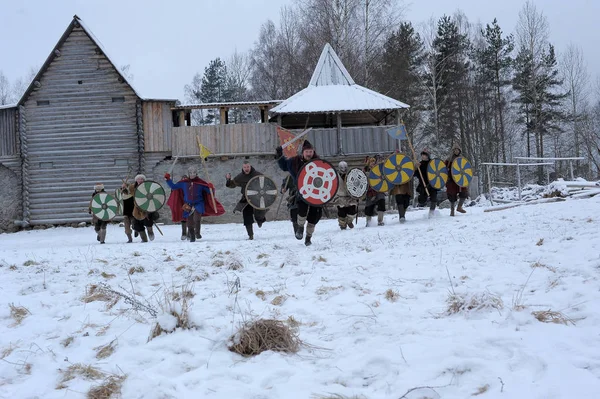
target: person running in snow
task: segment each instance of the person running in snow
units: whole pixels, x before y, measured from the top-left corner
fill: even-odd
[[[432,187],[430,184],[427,173],[428,165],[431,159],[430,152],[425,148],[421,153],[421,160],[418,164],[419,171],[417,170],[415,174],[419,181],[417,188],[418,196],[418,201],[419,207],[425,207],[428,198],[430,202],[429,207],[429,218],[433,217],[437,202],[437,196],[438,190]]]
[[[100,220],[99,218],[94,215],[92,215],[92,223],[94,225],[94,229],[97,235],[97,240],[101,244],[105,244],[106,230],[108,222]],[[103,183],[96,183],[94,187],[94,192],[92,195],[92,199],[96,194],[105,192]],[[92,214],[91,207],[91,200],[88,208],[89,212],[87,213]]]
[[[294,184],[293,178],[289,174],[285,179],[284,177],[280,191],[281,194],[289,193],[286,200],[286,204],[289,211],[290,217],[290,221],[292,222],[294,234],[296,233],[297,229],[297,223],[298,209],[296,203],[295,198],[297,194],[297,188]]]
[[[181,241],[191,239],[187,230],[187,219],[183,215],[183,208],[182,210],[183,203],[184,193],[182,189],[171,190],[167,204],[171,208],[172,221],[175,223],[180,223],[182,231],[181,234]],[[200,223],[194,226],[195,234],[195,239],[200,239]],[[189,182],[189,177],[184,174],[179,182]]]
[[[138,174],[135,178],[135,183],[128,185],[128,191],[132,196],[133,203],[134,205],[132,213],[133,219],[133,230],[141,237],[142,242],[154,241],[153,223],[159,218],[159,212],[147,212],[138,207],[134,200],[135,192],[138,186],[145,182],[146,178],[144,174]]]
[[[451,211],[450,216],[455,216],[455,205],[458,198],[458,206],[456,210],[461,213],[466,213],[466,210],[464,210],[463,205],[466,199],[469,195],[468,188],[466,187],[460,187],[457,185],[452,177],[452,164],[456,158],[461,157],[462,151],[458,144],[454,144],[452,148],[451,154],[445,163],[449,173],[448,180],[446,184],[446,189],[448,198],[451,204]]]
[[[370,226],[370,223],[373,216],[377,216],[378,222],[378,226],[384,226],[384,215],[386,210],[385,203],[385,193],[379,192],[376,191],[369,186],[366,196],[365,212],[366,218],[366,227]],[[381,157],[378,155],[374,157],[366,157],[364,171],[368,176],[371,169],[377,165],[380,161]],[[378,211],[374,211],[376,207]]]
[[[306,230],[305,245],[308,246],[312,244],[311,240],[315,230],[316,225],[320,220],[322,213],[322,207],[310,206],[300,198],[300,194],[298,192],[295,197],[295,203],[298,210],[297,223],[297,227],[295,231],[295,237],[300,241],[304,236],[304,228],[307,221]],[[304,166],[308,163],[319,158],[312,144],[307,140],[305,140],[302,147],[302,154],[289,158],[283,157],[283,150],[281,146],[277,147],[276,151],[277,161],[281,170],[289,172],[293,180],[294,186],[297,187],[298,183],[298,175]]]
[[[412,177],[408,182],[403,184],[394,186],[390,194],[395,196],[395,200],[398,208],[399,218],[399,223],[405,223],[406,219],[405,218],[406,212],[411,203],[413,196],[414,187]]]
[[[357,200],[350,196],[347,190],[347,187],[345,181],[348,170],[348,165],[346,161],[341,161],[338,165],[338,174],[339,178],[338,189],[336,194],[336,198],[332,201],[337,207],[338,223],[341,230],[345,230],[347,228],[354,229],[354,220],[357,214]]]
[[[241,187],[242,198],[239,201],[234,210],[234,214],[237,211],[241,211],[243,216],[243,223],[247,232],[249,240],[253,240],[253,224],[255,220],[260,229],[266,220],[266,214],[267,210],[260,210],[256,209],[249,204],[245,196],[246,187],[249,181],[256,176],[262,175],[262,173],[256,171],[248,161],[245,161],[242,166],[242,170],[238,175],[233,178],[230,173],[227,173],[226,178],[226,187],[231,188]]]
[[[135,205],[133,194],[133,191],[130,191],[132,187],[125,182],[122,183],[121,190],[123,206],[123,217],[125,233],[128,239],[127,243],[132,243],[132,228],[134,221],[133,213]],[[136,231],[136,238],[138,234]]]
[[[183,211],[183,216],[187,222],[187,228],[189,232],[189,241],[194,242],[202,237],[200,233],[202,216],[205,212],[205,195],[211,195],[211,189],[215,189],[213,185],[204,181],[197,176],[197,167],[191,166],[188,170],[189,179],[180,181],[174,184],[169,173],[164,174],[168,186],[173,190],[182,189],[184,198]]]

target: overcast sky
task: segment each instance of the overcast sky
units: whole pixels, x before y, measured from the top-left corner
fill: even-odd
[[[183,86],[190,82],[195,72],[202,72],[210,60],[218,57],[227,58],[236,48],[240,51],[247,51],[257,39],[261,23],[270,18],[277,23],[280,7],[294,0],[181,0],[174,2],[162,0],[0,0],[0,68],[11,81],[25,74],[31,66],[40,67],[76,13],[102,43],[108,53],[118,65],[130,64],[134,78],[133,83],[144,97],[183,99]],[[582,47],[593,79],[600,75],[600,29],[597,22],[600,15],[600,0],[537,0],[536,4],[547,16],[551,32],[550,39],[560,53],[571,41]],[[416,24],[430,18],[453,13],[458,7],[467,15],[470,21],[488,23],[496,16],[505,33],[514,31],[523,0],[415,0],[407,3],[406,18]]]

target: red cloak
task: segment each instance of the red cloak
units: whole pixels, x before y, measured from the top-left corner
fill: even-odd
[[[171,209],[172,217],[172,221],[178,223],[183,221],[183,215],[184,195],[183,190],[179,189],[171,191],[167,204]],[[225,210],[221,203],[215,198],[214,198],[216,209],[213,208],[213,195],[204,193],[204,199],[205,211],[201,216],[219,216],[224,214]],[[189,181],[194,183],[203,185],[208,187],[210,185],[205,181],[197,177],[193,179],[184,179],[184,181]]]

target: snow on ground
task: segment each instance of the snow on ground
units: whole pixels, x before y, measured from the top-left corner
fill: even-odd
[[[484,213],[480,207],[468,208],[468,214],[450,218],[444,209],[434,219],[426,219],[426,211],[409,212],[407,224],[400,225],[395,215],[386,215],[387,226],[364,228],[364,218],[353,231],[340,231],[333,219],[319,223],[310,249],[293,238],[290,222],[272,222],[256,230],[256,240],[247,242],[243,225],[205,225],[200,243],[180,242],[179,226],[164,226],[154,242],[126,244],[122,228],[110,225],[106,245],[98,245],[91,229],[62,228],[0,235],[0,398],[83,398],[91,386],[101,383],[103,375],[76,375],[64,382],[64,373],[71,365],[93,366],[105,373],[127,376],[122,387],[123,398],[307,398],[330,394],[375,398],[535,398],[599,398],[600,386],[600,295],[598,281],[600,274],[600,197]],[[156,320],[143,311],[136,312],[122,299],[108,311],[105,301],[82,302],[88,285],[102,283],[122,292],[135,290],[138,299],[146,298],[153,303],[162,287],[178,286],[195,279],[191,319],[199,328],[161,335],[147,342]],[[243,320],[268,317],[286,321],[290,317],[299,322],[298,335],[307,345],[296,355],[268,352],[246,359],[227,350],[228,340]],[[483,299],[483,305],[447,315],[449,293]],[[531,312],[545,310],[560,312],[576,324],[540,323]],[[11,316],[9,304],[25,307],[29,312],[18,325]],[[98,360],[97,348],[112,343],[115,352]],[[175,321],[162,314],[160,324],[170,329]]]

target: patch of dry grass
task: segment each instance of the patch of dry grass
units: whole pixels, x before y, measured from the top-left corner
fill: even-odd
[[[385,293],[385,299],[386,299],[391,302],[395,302],[400,298],[400,294],[396,290],[388,289]]]
[[[181,265],[179,266],[175,269],[177,272],[178,272],[186,268],[186,266],[185,265]]]
[[[104,359],[112,355],[114,352],[116,348],[117,343],[116,339],[105,345],[94,348],[95,351],[96,349],[96,358],[99,359]]]
[[[103,271],[101,274],[102,277],[106,279],[111,279],[117,276],[114,274],[107,273]]]
[[[497,295],[487,292],[484,292],[472,294],[463,294],[449,293],[447,300],[446,299],[447,307],[446,314],[449,315],[461,313],[467,313],[475,311],[494,309],[500,311],[504,307],[502,299]]]
[[[88,303],[98,301],[106,302],[106,309],[108,310],[115,306],[120,299],[120,297],[113,292],[107,290],[101,285],[92,284],[86,287],[86,293],[82,300],[84,303]]]
[[[31,266],[39,265],[39,263],[35,261],[31,260],[27,260],[27,261],[23,263],[23,267],[24,266],[28,267]]]
[[[256,297],[264,301],[266,300],[266,293],[262,290],[257,290],[255,293]]]
[[[66,383],[76,378],[77,377],[81,377],[86,380],[95,380],[105,378],[106,374],[97,368],[93,366],[79,363],[71,364],[66,370],[58,369],[62,374],[61,380],[56,388],[57,389],[63,389],[67,388]]]
[[[486,385],[479,387],[476,392],[475,392],[470,396],[478,396],[483,394],[487,392],[488,391],[490,387],[489,384],[486,384]]]
[[[536,268],[544,268],[554,273],[556,273],[557,269],[551,266],[549,266],[538,261],[535,262],[531,264],[531,268],[535,269]]]
[[[315,256],[314,255],[312,259],[317,262],[327,263],[327,259],[320,255],[318,256],[319,257]]]
[[[163,314],[167,314],[172,316],[176,319],[175,328],[170,331],[165,330],[157,320],[151,331],[148,342],[164,333],[171,333],[178,329],[191,329],[196,327],[189,317],[189,311],[192,305],[191,300],[195,294],[193,288],[193,283],[189,283],[180,287],[179,291],[173,287],[174,288],[164,290],[162,300],[158,303]]]
[[[262,253],[257,256],[257,260],[258,260],[269,257],[269,255],[265,253]]]
[[[10,315],[14,322],[11,326],[12,327],[16,326],[21,324],[24,319],[29,315],[32,313],[26,308],[22,306],[16,306],[12,303],[9,304],[10,311]]]
[[[17,347],[18,346],[14,345],[12,343],[7,347],[5,348],[0,351],[0,359],[4,359],[12,354],[12,353]]]
[[[280,306],[287,300],[287,296],[283,295],[277,295],[271,302],[271,304],[276,306]]]
[[[66,348],[66,347],[70,346],[70,344],[74,341],[74,337],[72,336],[68,336],[68,337],[61,341],[61,345]]]
[[[343,289],[343,286],[339,286],[335,287],[331,286],[321,286],[316,290],[316,294],[319,295],[324,295],[330,293],[330,292]]]
[[[246,323],[241,326],[237,333],[230,338],[231,342],[229,350],[244,356],[254,356],[269,350],[278,352],[295,353],[300,349],[302,342],[299,338],[296,332],[283,322],[278,320],[260,319],[255,321]]]
[[[301,324],[302,323],[298,321],[293,317],[295,316],[289,316],[287,320],[286,321],[290,327],[294,329],[298,328]]]
[[[538,321],[546,323],[550,323],[568,325],[575,325],[575,322],[570,318],[565,315],[561,312],[549,310],[543,311],[535,311],[531,313]]]
[[[540,238],[536,244],[538,246],[542,246],[544,242],[544,238],[541,238],[541,240]]]
[[[17,266],[15,265],[11,265],[10,267],[9,265],[9,270],[13,271],[16,270],[17,270]]]
[[[127,376],[124,375],[122,376],[110,376],[103,381],[100,385],[96,385],[91,387],[87,394],[87,399],[106,399],[117,398],[121,397],[121,391],[122,385]]]
[[[135,266],[137,267],[132,267],[128,270],[128,274],[131,275],[135,274],[136,273],[144,273],[145,271],[145,269],[141,266]]]
[[[171,256],[167,256],[164,260],[164,262],[171,262],[175,260],[171,257]]]

